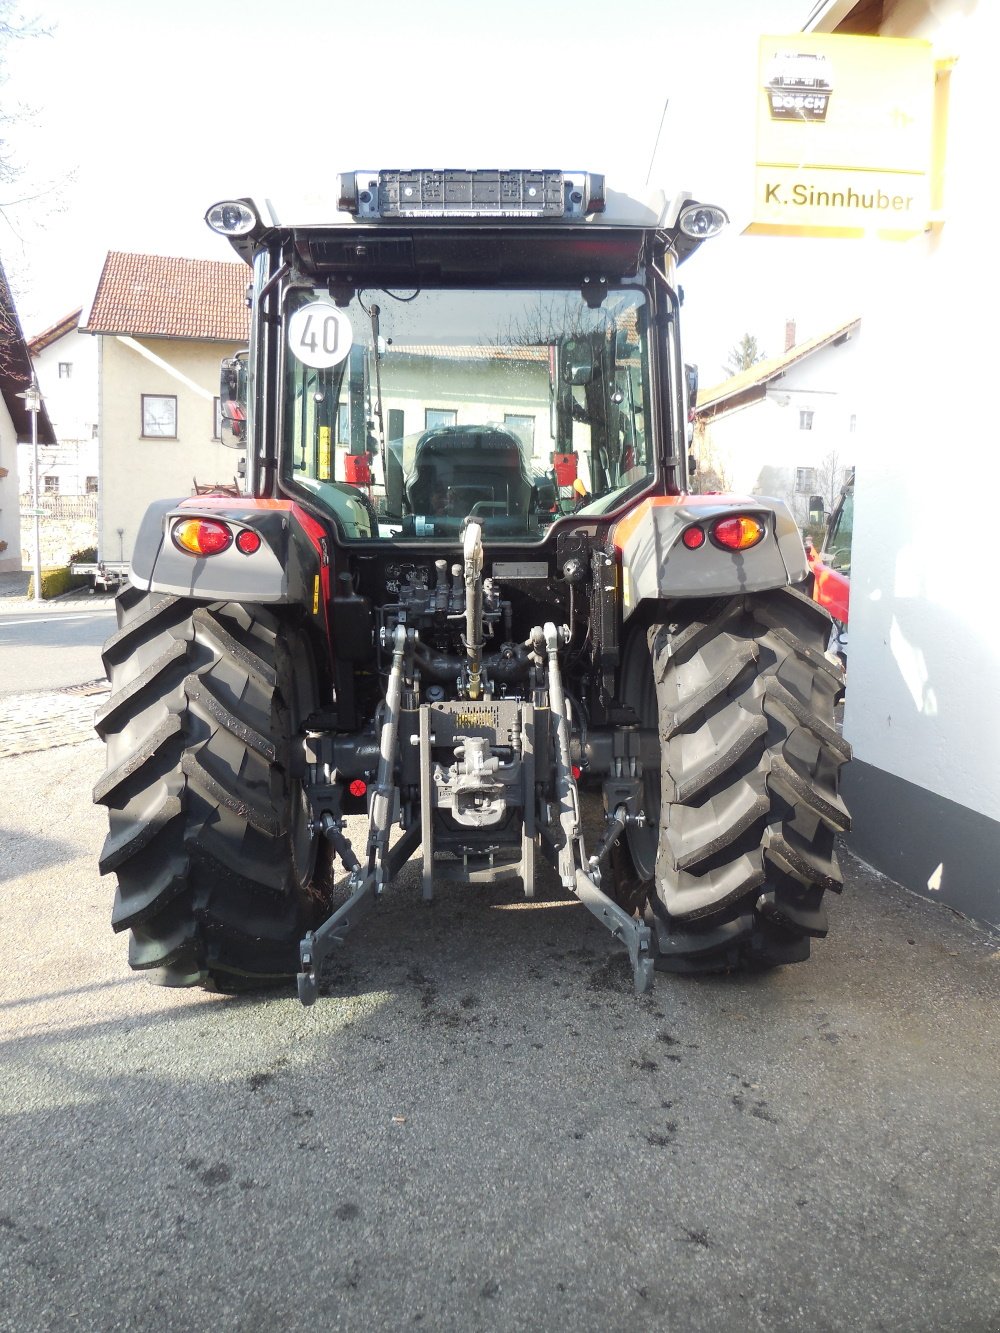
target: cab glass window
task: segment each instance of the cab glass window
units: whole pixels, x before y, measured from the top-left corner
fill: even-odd
[[[293,289],[286,294],[282,474],[286,483],[306,489],[333,512],[346,539],[456,538],[470,516],[483,523],[484,535],[535,541],[561,513],[606,513],[652,477],[654,462],[649,443],[649,384],[645,297],[637,287],[611,290],[596,310],[575,290],[426,289],[413,292],[360,291],[346,306],[338,307],[324,289]]]

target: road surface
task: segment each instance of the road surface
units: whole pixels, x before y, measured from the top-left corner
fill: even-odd
[[[84,718],[76,735],[41,715],[5,753],[0,801],[0,1330],[33,1333],[91,1330],[456,1330],[892,1330],[993,1330],[1000,1307],[998,940],[932,903],[914,897],[846,856],[846,894],[831,904],[832,931],[809,963],[760,975],[695,980],[659,975],[653,995],[635,999],[626,955],[581,906],[559,894],[527,904],[510,884],[475,891],[441,882],[433,906],[422,905],[415,864],[348,943],[317,1005],[303,1010],[291,987],[249,998],[155,989],[127,969],[127,943],[108,929],[113,885],[96,874],[106,815],[89,800],[104,757]],[[15,713],[67,697],[86,714],[95,698],[37,693],[3,701]],[[22,670],[36,683],[52,645],[22,642]],[[65,622],[61,634],[97,635],[98,623]],[[97,674],[82,642],[81,679]]]

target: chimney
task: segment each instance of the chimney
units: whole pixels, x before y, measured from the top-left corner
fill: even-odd
[[[785,328],[785,338],[784,351],[789,351],[795,346],[796,336],[796,323],[793,317],[792,319],[786,319]]]

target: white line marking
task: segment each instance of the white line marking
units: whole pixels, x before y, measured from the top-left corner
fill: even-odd
[[[8,620],[0,620],[0,628],[11,628],[26,625],[87,620],[114,614],[113,608],[106,611],[97,611],[82,613],[66,613],[47,616],[41,616],[33,614],[22,615]]]

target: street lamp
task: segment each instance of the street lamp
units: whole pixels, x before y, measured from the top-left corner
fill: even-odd
[[[33,553],[33,597],[36,602],[41,602],[41,559],[40,534],[39,479],[38,450],[38,428],[37,424],[42,398],[34,375],[28,389],[16,395],[25,401],[25,406],[31,417],[32,455],[32,493],[34,532]]]

